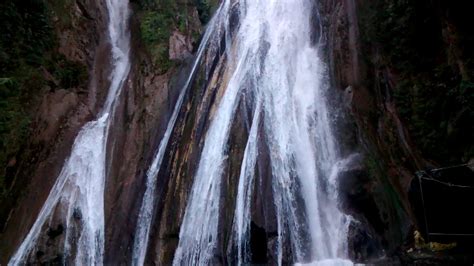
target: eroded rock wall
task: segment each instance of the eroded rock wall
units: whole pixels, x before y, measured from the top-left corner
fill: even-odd
[[[166,44],[166,66],[157,61],[152,49],[144,39],[142,28],[144,22],[143,7],[137,3],[131,2],[130,30],[132,37],[131,59],[132,67],[119,99],[108,143],[108,160],[105,200],[106,239],[105,264],[121,264],[129,262],[137,216],[144,190],[144,176],[165,129],[179,92],[186,80],[202,27],[194,2],[186,1],[171,7],[187,11],[189,16],[166,22],[171,29],[159,45]],[[2,245],[0,249],[1,258],[0,263],[5,264],[28,232],[45,200],[69,153],[74,139],[83,124],[93,119],[102,106],[109,85],[110,57],[107,28],[108,19],[105,1],[85,1],[49,4],[52,11],[51,19],[58,43],[56,52],[73,61],[84,65],[88,74],[78,88],[45,88],[36,106],[31,107],[35,117],[24,149],[18,153],[15,162],[6,172],[15,175],[10,190],[11,196],[4,206],[6,214],[2,221],[5,225],[0,236]],[[30,263],[47,263],[61,260],[61,245],[63,237],[64,225],[53,222],[50,227],[46,226],[38,248],[41,252],[31,256]],[[45,69],[43,74],[52,83],[57,83],[54,76]]]
[[[93,118],[103,100],[108,84],[109,56],[107,39],[105,33],[107,19],[105,3],[100,1],[89,1],[85,0],[68,3],[67,13],[61,13],[53,3],[46,4],[51,11],[52,29],[55,33],[57,44],[51,53],[58,53],[67,60],[83,66],[87,69],[87,75],[74,87],[64,87],[52,74],[48,72],[47,67],[39,66],[43,73],[43,78],[49,83],[38,83],[43,84],[40,92],[35,92],[28,108],[32,118],[28,137],[22,145],[22,149],[15,156],[15,164],[10,164],[7,169],[7,178],[12,178],[8,190],[8,196],[2,203],[2,228],[0,253],[1,263],[5,262],[22,240],[33,223],[53,184],[61,169],[63,163],[70,151],[74,138],[83,124]]]
[[[472,133],[472,111],[472,104],[465,101],[472,98],[471,81],[472,69],[469,65],[473,53],[468,48],[472,41],[473,31],[467,27],[469,17],[466,4],[438,1],[416,1],[326,0],[320,1],[327,37],[327,51],[335,88],[344,92],[344,97],[358,132],[358,144],[364,157],[360,169],[344,178],[342,190],[348,198],[348,210],[357,216],[368,231],[352,228],[357,235],[379,235],[377,247],[382,247],[389,256],[394,255],[404,242],[411,243],[413,229],[424,230],[423,225],[419,218],[420,209],[415,210],[414,202],[409,200],[409,192],[416,171],[442,165],[467,163],[472,156],[472,140],[466,136]],[[370,244],[360,250],[362,242],[367,242],[367,237],[357,238],[353,256],[357,259],[369,255]]]
[[[332,75],[333,88],[341,92],[352,123],[350,127],[356,129],[355,149],[360,152],[361,157],[354,169],[341,175],[341,190],[345,198],[345,208],[360,224],[351,226],[351,237],[349,245],[352,258],[357,261],[364,261],[377,258],[385,254],[392,256],[408,235],[410,227],[414,222],[408,196],[409,184],[413,177],[413,170],[423,167],[424,162],[415,146],[411,143],[409,134],[400,119],[396,108],[390,95],[390,87],[389,72],[376,69],[365,60],[378,56],[363,46],[361,33],[366,29],[360,28],[361,24],[360,10],[369,1],[345,0],[321,0],[321,9],[327,41],[326,49]]]

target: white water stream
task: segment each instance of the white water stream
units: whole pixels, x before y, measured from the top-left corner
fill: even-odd
[[[261,139],[257,130],[258,124],[263,121],[266,144],[270,152],[271,175],[274,200],[265,204],[275,204],[278,225],[277,240],[277,260],[279,264],[291,262],[315,265],[353,265],[347,258],[347,242],[348,218],[338,208],[337,178],[341,162],[345,159],[340,157],[333,131],[335,126],[331,118],[331,109],[328,105],[329,89],[327,68],[322,60],[319,44],[311,43],[311,37],[314,2],[310,0],[291,0],[269,1],[239,0],[240,22],[238,32],[227,46],[235,48],[228,55],[228,71],[231,77],[214,115],[206,136],[204,146],[181,228],[178,247],[174,259],[173,265],[209,265],[218,260],[220,235],[221,195],[223,172],[229,155],[227,147],[231,128],[239,100],[246,90],[255,95],[254,116],[241,168],[239,180],[236,207],[234,212],[233,239],[238,249],[238,265],[249,264],[250,253],[249,249],[251,206],[256,162],[258,158],[257,142]],[[284,249],[291,249],[292,258],[286,258]]]
[[[253,116],[239,177],[235,207],[232,231],[233,246],[237,248],[237,265],[250,264],[250,228],[255,177],[255,168],[259,159],[259,144],[265,144],[269,151],[273,196],[273,201],[264,204],[273,204],[276,210],[277,228],[276,256],[278,264],[293,263],[300,265],[353,265],[347,258],[347,233],[349,219],[338,208],[337,178],[346,161],[339,153],[329,102],[329,86],[327,68],[322,59],[319,44],[312,43],[311,37],[314,2],[310,0],[287,0],[273,1],[239,0],[239,24],[236,33],[230,39],[229,28],[231,0],[224,0],[208,27],[199,48],[189,77],[181,91],[162,140],[146,176],[146,188],[141,207],[133,246],[132,265],[144,265],[156,198],[157,177],[174,127],[186,94],[208,45],[218,45],[224,32],[227,50],[226,76],[229,76],[208,130],[181,228],[173,265],[209,265],[215,262],[222,239],[219,231],[222,211],[222,180],[228,156],[228,142],[237,107],[245,91],[253,96]],[[35,249],[41,234],[58,213],[65,225],[64,262],[79,265],[102,265],[104,249],[104,191],[106,175],[106,149],[109,131],[116,102],[130,69],[128,19],[129,13],[127,1],[106,0],[109,16],[109,31],[113,59],[110,88],[104,106],[97,119],[86,124],[76,138],[71,153],[54,185],[33,226],[10,261],[8,265],[24,265]],[[292,259],[285,256],[287,249],[291,250]]]
[[[104,191],[106,175],[106,152],[109,130],[117,101],[130,69],[130,60],[129,56],[130,44],[130,36],[128,27],[129,9],[127,0],[106,0],[109,19],[108,29],[111,47],[112,61],[112,70],[110,76],[110,85],[105,103],[96,120],[87,122],[78,134],[74,142],[71,153],[67,159],[55,183],[34,224],[20,246],[11,259],[8,265],[25,265],[31,253],[35,250],[40,234],[44,231],[44,227],[51,223],[57,211],[64,222],[65,231],[64,250],[58,251],[63,254],[64,263],[73,262],[77,265],[103,265],[104,243]]]
[[[146,176],[146,187],[141,206],[137,223],[137,227],[135,233],[132,258],[132,264],[142,266],[144,262],[147,250],[151,224],[153,220],[153,213],[156,200],[156,186],[158,176],[161,166],[172,132],[174,128],[186,94],[200,65],[202,57],[209,46],[217,46],[220,39],[221,27],[224,26],[224,16],[227,12],[228,5],[223,5],[216,11],[216,15],[211,20],[202,39],[190,73],[186,82],[180,92],[172,114],[170,118],[165,132],[151,165],[147,171]]]

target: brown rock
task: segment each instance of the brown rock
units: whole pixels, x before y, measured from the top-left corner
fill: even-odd
[[[181,61],[191,56],[192,48],[193,48],[191,39],[180,32],[176,30],[175,29],[169,39],[169,58],[172,60],[177,60]]]
[[[40,106],[39,113],[42,115],[38,117],[39,123],[43,129],[38,136],[37,140],[46,142],[52,139],[55,135],[61,125],[64,121],[63,120],[69,113],[72,110],[77,106],[79,100],[77,94],[63,89],[61,89],[49,94],[44,97]]]

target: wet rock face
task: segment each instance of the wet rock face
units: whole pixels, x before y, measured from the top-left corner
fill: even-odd
[[[104,264],[130,264],[137,219],[145,189],[145,175],[155,155],[175,106],[179,94],[187,80],[193,61],[193,53],[197,48],[193,34],[203,31],[194,3],[190,1],[179,1],[178,5],[186,9],[189,17],[185,18],[187,25],[186,31],[176,30],[178,25],[171,25],[170,36],[165,40],[169,43],[168,60],[174,62],[172,66],[163,73],[163,69],[152,60],[148,49],[140,35],[140,18],[132,18],[131,24],[132,42],[132,69],[117,111],[111,142],[114,150],[110,160],[110,170],[105,194],[106,226],[106,247]],[[146,264],[169,265],[173,258],[174,250],[178,242],[179,227],[186,203],[185,199],[192,183],[192,174],[198,160],[197,154],[200,150],[200,142],[207,120],[207,112],[205,108],[212,99],[207,96],[203,99],[204,84],[198,82],[187,95],[167,149],[158,178],[154,221],[150,233],[148,253]],[[132,5],[135,13],[137,7]]]
[[[125,162],[134,167],[125,169],[122,164],[123,155],[118,156],[115,161],[118,171],[110,182],[107,203],[111,207],[107,215],[108,223],[115,225],[109,228],[106,261],[110,263],[128,262],[137,213],[143,191],[144,173],[158,144],[171,111],[177,92],[181,87],[172,85],[170,72],[162,76],[154,74],[149,64],[146,72],[132,71],[131,85],[120,111],[126,117],[117,120],[119,127],[130,126],[132,133],[117,135],[119,149],[127,150]],[[210,120],[222,94],[221,75],[226,61],[218,56],[216,59],[207,59],[206,64],[219,78],[214,83],[201,76],[187,95],[175,128],[159,176],[158,197],[146,263],[168,266],[172,261],[179,239],[179,231],[205,136]],[[407,220],[400,220],[388,192],[384,190],[388,185],[375,177],[363,162],[340,175],[345,180],[341,185],[341,193],[348,204],[342,207],[358,220],[351,225],[349,247],[353,250],[352,259],[363,262],[382,255],[381,250],[397,245],[391,238],[394,228],[403,227]],[[328,34],[329,42],[328,47],[333,47],[328,56],[335,74],[333,78],[337,89],[349,88],[345,96],[347,109],[354,109],[354,116],[361,127],[365,126],[368,113],[378,106],[371,99],[367,90],[360,82],[362,78],[357,52],[356,7],[354,1],[323,1],[324,22],[333,25]],[[276,221],[272,205],[273,197],[271,190],[271,172],[266,155],[266,147],[259,147],[261,157],[258,163],[258,178],[254,200],[256,208],[252,210],[252,262],[275,264],[276,236]],[[219,248],[222,252],[213,259],[216,265],[231,263],[224,258],[232,249],[227,242],[231,234],[225,230],[232,222],[235,189],[247,132],[248,117],[244,106],[239,105],[230,140],[229,151],[233,156],[227,162],[224,178],[228,189],[221,210],[222,224]],[[180,32],[174,31],[170,38],[169,57],[179,61],[189,56],[189,42]],[[148,124],[143,124],[141,116],[132,112],[138,106],[144,106]],[[375,136],[370,141],[383,138],[383,132],[369,132]],[[184,71],[174,84],[180,84],[186,77]],[[144,95],[151,98],[141,104],[139,98]],[[291,253],[285,250],[285,258],[291,261]],[[378,149],[364,142],[367,150]],[[138,171],[134,176],[132,168]],[[117,225],[117,221],[126,221]],[[151,135],[150,130],[157,132]],[[143,143],[152,144],[147,147]]]
[[[264,228],[259,227],[259,226],[252,222],[251,223],[250,241],[251,245],[251,263],[256,264],[267,264],[268,262],[267,256],[268,244],[268,235]]]
[[[391,83],[389,70],[377,71],[367,61],[375,57],[371,52],[376,51],[376,47],[369,48],[362,45],[362,38],[359,26],[364,18],[360,17],[360,10],[370,2],[361,0],[326,0],[319,3],[323,19],[322,21],[327,40],[326,47],[333,87],[341,92],[345,106],[350,110],[350,120],[354,121],[353,127],[357,127],[356,149],[364,151],[362,157],[357,166],[342,173],[340,177],[341,194],[344,199],[343,209],[357,220],[351,225],[349,245],[354,261],[367,261],[382,255],[381,251],[385,250],[386,254],[392,254],[401,244],[413,221],[410,217],[410,204],[407,196],[408,184],[412,177],[410,170],[422,165],[423,161],[411,142],[406,130],[399,117],[387,88]]]
[[[436,132],[456,132],[456,130],[447,131],[439,128],[440,121],[448,114],[455,113],[456,107],[448,107],[435,121],[435,127],[430,128],[428,119],[417,116],[425,114],[415,106],[436,106],[435,110],[431,107],[427,114],[446,107],[436,105],[442,101],[448,106],[451,100],[444,100],[448,94],[441,89],[445,84],[453,94],[456,89],[456,82],[466,78],[465,59],[473,55],[464,48],[473,39],[469,37],[461,41],[459,35],[472,36],[472,29],[465,29],[463,20],[468,18],[458,5],[440,1],[418,1],[410,3],[403,1],[341,0],[325,0],[320,3],[327,40],[326,48],[331,70],[333,83],[336,89],[344,90],[344,99],[358,130],[358,143],[365,157],[360,168],[343,173],[341,188],[346,203],[343,208],[359,221],[351,225],[350,242],[354,260],[361,261],[365,257],[370,259],[374,254],[373,249],[384,249],[386,256],[393,256],[408,237],[411,227],[423,227],[419,217],[419,204],[409,200],[409,192],[415,172],[435,163],[427,159],[446,158],[438,164],[445,164],[460,154],[468,154],[470,142],[462,141],[462,149],[455,148],[456,141],[451,140],[452,145],[442,144],[448,137],[436,142],[431,149],[443,149],[438,152],[426,152],[425,143],[430,141],[427,131]],[[418,98],[421,94],[424,99],[419,102],[406,100],[411,97]],[[461,121],[465,118],[457,120],[457,127],[468,125]],[[468,162],[468,156],[457,163]],[[449,81],[441,79],[446,74]],[[441,70],[446,68],[451,69],[445,73]],[[466,127],[462,132],[471,132]],[[435,74],[429,72],[436,67]],[[466,117],[464,112],[458,117]],[[440,136],[435,132],[433,138]],[[444,205],[439,201],[438,206]],[[393,39],[400,40],[394,43]]]
[[[15,162],[7,171],[13,180],[10,189],[10,196],[2,204],[2,212],[4,207],[6,212],[1,221],[3,226],[0,238],[0,264],[4,264],[28,231],[47,196],[52,185],[69,153],[75,136],[83,124],[92,118],[97,109],[97,104],[102,101],[108,82],[109,63],[108,59],[107,40],[103,38],[105,32],[107,19],[105,8],[105,2],[100,1],[80,0],[72,1],[71,8],[64,13],[60,13],[55,3],[48,4],[52,14],[52,29],[56,32],[58,48],[55,52],[65,57],[67,61],[88,69],[89,78],[81,79],[77,87],[63,88],[61,83],[57,80],[43,67],[43,76],[53,87],[45,86],[38,92],[37,101],[32,101],[28,108],[32,114],[32,122],[29,136],[24,147],[16,157]],[[48,239],[38,250],[37,254],[31,257],[30,263],[44,261],[54,261],[57,256],[48,252],[48,246],[56,246],[60,238],[58,228],[53,228],[43,237]],[[67,16],[67,23],[63,19]]]
[[[186,36],[182,33],[178,31],[173,31],[173,32],[169,40],[169,58],[172,60],[179,60],[181,61],[191,56],[192,48],[192,40],[191,40]]]
[[[136,219],[144,190],[143,177],[162,136],[177,97],[189,72],[190,58],[196,45],[193,34],[202,30],[196,10],[191,2],[181,3],[189,12],[187,29],[184,34],[176,30],[170,37],[171,48],[169,60],[176,62],[164,74],[149,60],[149,54],[142,42],[137,17],[132,16],[130,27],[132,38],[132,68],[125,84],[116,110],[108,145],[109,177],[106,183],[105,208],[106,212],[105,253],[104,264],[122,264],[130,261],[131,250]],[[16,185],[25,195],[10,214],[4,232],[0,237],[1,243],[9,243],[8,247],[0,246],[0,264],[4,264],[30,228],[65,160],[68,155],[75,136],[83,124],[93,118],[102,105],[107,92],[110,64],[107,25],[108,19],[104,1],[78,0],[63,8],[68,12],[53,15],[54,29],[57,33],[59,46],[57,51],[69,59],[87,66],[90,78],[84,81],[80,88],[63,89],[47,91],[40,102],[28,150],[18,160],[12,160],[12,171],[16,171],[18,181]],[[30,263],[53,263],[64,258],[65,254],[58,254],[64,235],[58,229],[62,219],[55,217],[52,226],[43,228],[40,243],[28,259]],[[79,227],[82,215],[75,211],[73,215]],[[53,77],[49,77],[50,82],[57,84]],[[24,192],[24,187],[29,188]]]
[[[376,203],[374,197],[374,193],[371,189],[371,181],[367,171],[362,168],[346,170],[340,173],[339,178],[340,182],[339,187],[343,204],[341,207],[354,219],[351,223],[349,229],[349,241],[348,245],[351,257],[354,261],[363,262],[381,257],[383,253],[382,239],[388,226],[386,222],[381,219],[379,212],[379,208]]]
[[[209,116],[212,108],[216,103],[216,95],[218,87],[220,83],[216,83],[205,84],[207,79],[204,73],[198,73],[198,75],[204,75],[203,82],[199,82],[202,78],[197,78],[198,81],[189,91],[180,114],[170,142],[170,146],[167,152],[169,155],[163,162],[159,176],[161,191],[158,205],[155,209],[156,213],[155,221],[152,233],[150,237],[150,242],[148,259],[160,265],[167,265],[171,264],[173,259],[175,250],[177,246],[180,227],[184,214],[189,194],[191,190],[194,174],[197,168],[199,161],[199,155],[202,149],[206,130],[209,125]],[[215,61],[218,66],[208,66],[214,68],[216,73],[222,73],[223,59]]]
[[[56,24],[56,30],[58,34],[59,42],[59,52],[72,60],[90,64],[93,61],[95,53],[91,50],[83,48],[92,47],[98,42],[99,35],[97,35],[97,30],[104,31],[108,18],[104,16],[105,4],[100,2],[96,3],[91,0],[72,1],[67,12],[70,14],[65,14],[55,13],[53,20]],[[70,25],[64,25],[59,21],[58,16],[61,17],[68,16],[70,19]],[[90,38],[80,38],[86,34]]]
[[[38,137],[38,142],[49,142],[53,138],[60,128],[64,126],[64,121],[67,117],[75,108],[78,104],[79,98],[75,92],[71,92],[61,89],[46,95],[40,105],[40,112],[43,116],[38,117],[39,128],[41,133]]]

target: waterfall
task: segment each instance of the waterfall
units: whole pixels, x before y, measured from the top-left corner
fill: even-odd
[[[256,1],[252,0],[237,1],[239,10],[239,22],[237,33],[226,39],[228,47],[226,73],[230,78],[223,89],[224,93],[218,104],[207,131],[201,156],[179,234],[179,241],[173,265],[210,265],[221,259],[220,243],[224,241],[219,228],[223,228],[219,218],[225,206],[221,206],[224,169],[227,161],[229,136],[239,102],[245,93],[252,95],[254,113],[241,167],[238,184],[232,231],[231,246],[237,248],[237,264],[244,265],[251,263],[249,250],[252,195],[254,184],[255,166],[258,159],[258,142],[264,141],[269,151],[271,173],[266,178],[270,178],[274,197],[272,202],[264,203],[275,206],[277,219],[277,241],[275,253],[279,264],[353,265],[347,258],[347,235],[349,218],[338,209],[338,174],[345,161],[338,148],[335,132],[336,125],[332,114],[336,109],[328,103],[331,97],[328,76],[328,71],[321,54],[321,44],[312,42],[312,22],[315,8],[313,0]],[[263,124],[263,130],[258,130],[259,124]],[[292,258],[287,257],[289,249]]]
[[[110,76],[110,85],[105,103],[96,120],[91,121],[85,124],[76,137],[71,152],[54,184],[50,193],[31,229],[9,262],[9,265],[25,265],[30,255],[34,250],[41,233],[57,213],[64,224],[65,236],[63,250],[63,263],[69,264],[73,262],[77,265],[102,265],[104,249],[104,192],[106,173],[106,155],[108,135],[115,107],[119,96],[130,69],[130,60],[129,56],[130,44],[130,36],[128,28],[129,9],[127,0],[106,0],[109,18],[108,31],[111,45],[112,69]]]
[[[211,20],[202,39],[190,73],[179,95],[172,114],[167,125],[166,130],[151,164],[146,173],[146,187],[139,213],[135,234],[133,247],[132,262],[133,265],[143,265],[145,258],[148,245],[150,227],[153,219],[153,213],[156,200],[156,185],[159,172],[171,134],[175,126],[185,96],[189,88],[201,62],[201,60],[208,45],[215,47],[220,39],[220,32],[219,27],[223,25],[223,16],[226,12],[227,5],[223,5],[216,11],[216,15]]]
[[[238,250],[237,258],[239,262],[248,262],[250,259],[249,239],[250,235],[250,228],[251,206],[252,192],[254,187],[256,162],[258,157],[258,127],[260,122],[261,104],[262,103],[258,102],[254,114],[249,136],[244,153],[243,161],[241,166],[236,203],[235,214],[234,213],[235,221],[233,227],[233,232],[235,233],[235,237]]]

